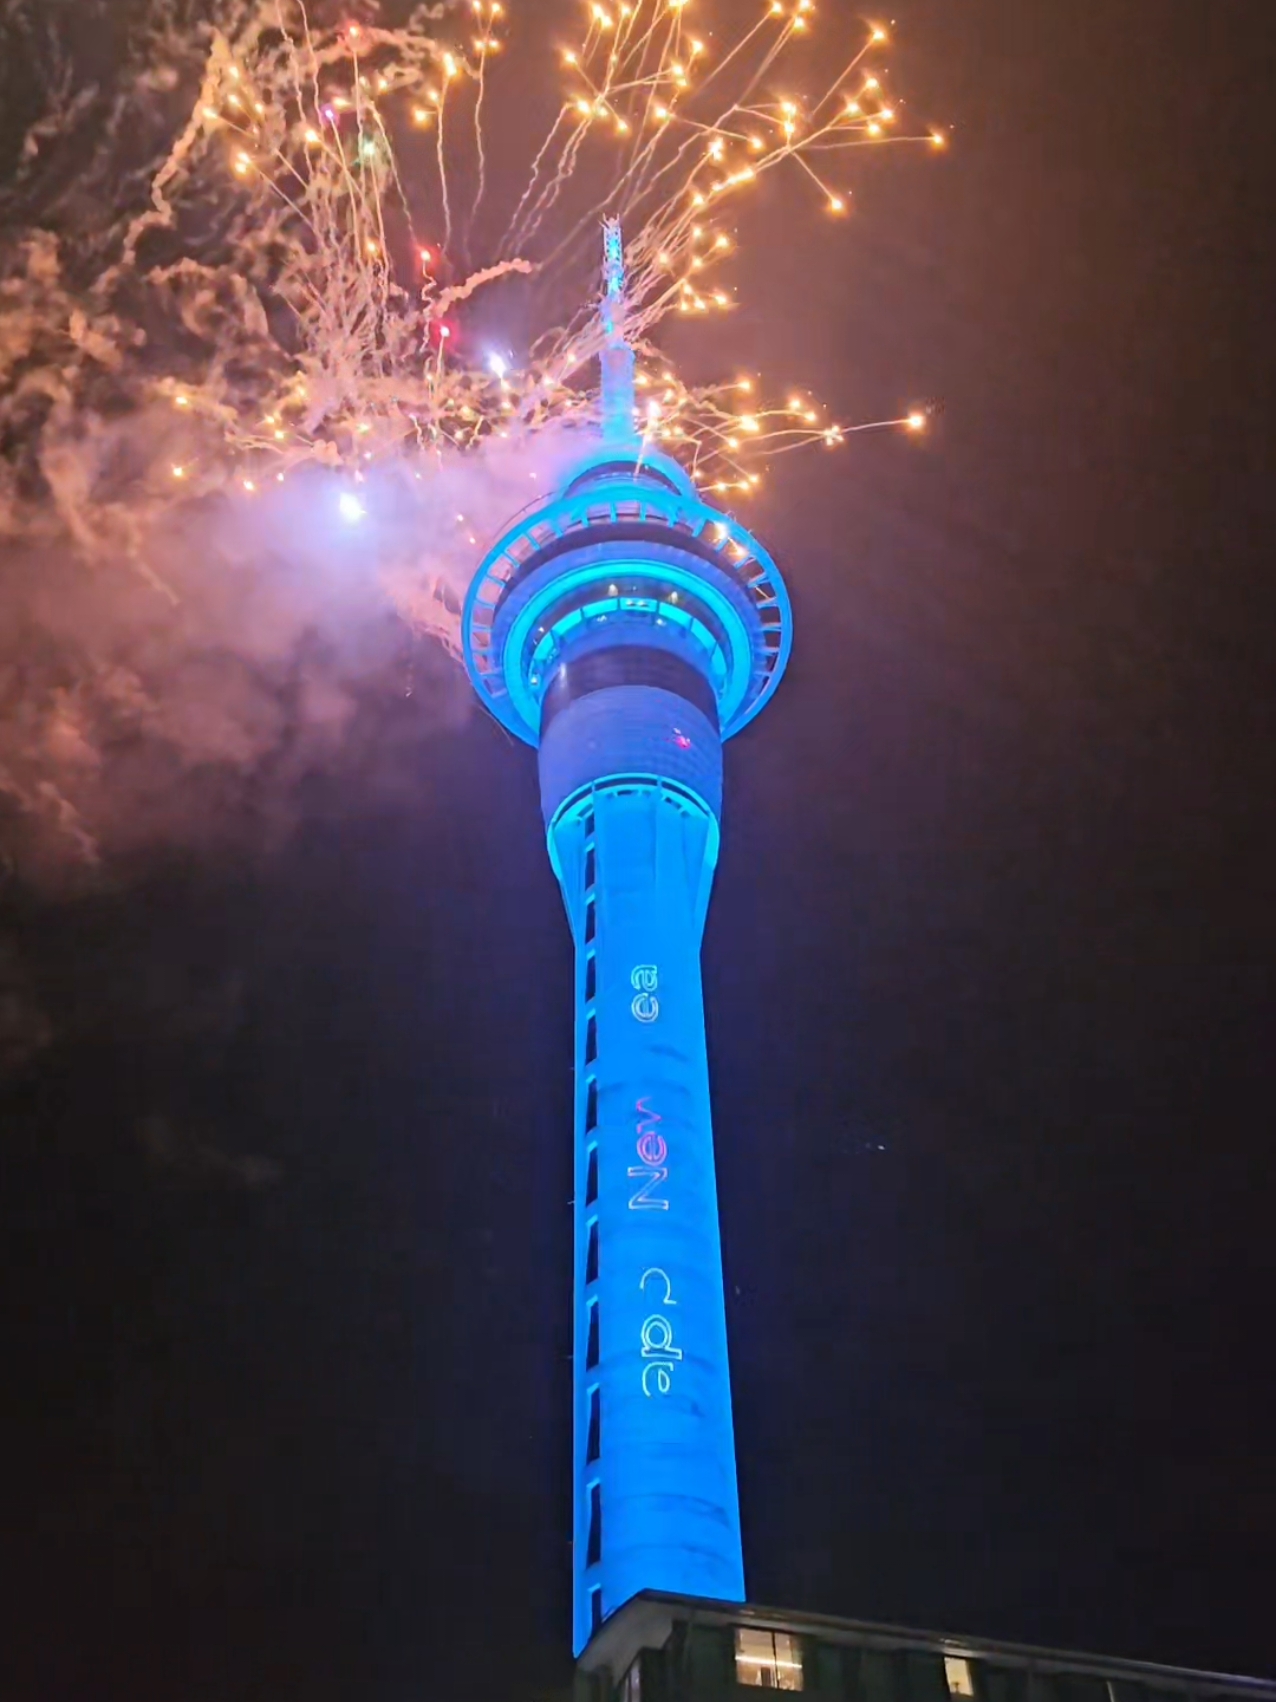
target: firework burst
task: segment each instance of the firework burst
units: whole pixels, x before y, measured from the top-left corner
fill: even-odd
[[[766,175],[785,170],[828,217],[844,213],[850,193],[834,175],[852,150],[902,143],[934,148],[940,133],[905,130],[872,62],[885,31],[871,26],[849,45],[840,75],[812,94],[784,93],[788,55],[817,28],[812,0],[765,0],[753,25],[726,44],[691,26],[694,5],[666,0],[587,6],[584,38],[554,51],[564,97],[490,254],[470,261],[477,215],[490,196],[484,122],[505,71],[513,87],[529,73],[501,60],[513,23],[502,0],[472,0],[467,12],[440,23],[419,12],[397,28],[347,19],[321,27],[293,0],[236,7],[207,38],[199,87],[184,126],[150,180],[149,204],[121,229],[117,255],[95,280],[76,324],[86,360],[128,340],[119,297],[149,291],[190,340],[180,372],[152,377],[199,445],[169,463],[167,477],[190,491],[234,478],[246,492],[310,459],[357,468],[406,443],[424,450],[472,447],[490,435],[586,418],[592,405],[585,379],[601,339],[591,300],[540,331],[523,357],[477,355],[461,333],[473,298],[512,278],[559,279],[596,250],[598,219],[610,213],[625,225],[630,271],[629,330],[639,348],[642,427],[683,454],[694,476],[711,488],[746,492],[757,482],[760,454],[810,441],[841,442],[850,429],[800,397],[769,405],[752,379],[705,389],[685,386],[651,340],[664,316],[729,313],[742,272],[730,219],[735,203]],[[170,39],[175,77],[192,43]],[[30,266],[49,269],[49,247],[29,252]],[[873,423],[917,428],[918,414]]]
[[[762,0],[747,27],[724,39],[702,0],[639,0],[585,5],[583,28],[556,43],[501,1],[339,14],[294,0],[222,0],[213,22],[190,0],[140,0],[122,51],[126,68],[109,100],[94,88],[65,42],[35,38],[30,8],[11,0],[0,17],[44,100],[0,195],[0,219],[12,234],[0,261],[0,539],[27,553],[52,544],[91,565],[124,564],[176,603],[171,567],[175,527],[272,501],[272,492],[326,479],[338,520],[358,528],[390,487],[416,494],[418,524],[377,535],[378,586],[411,627],[454,645],[461,592],[487,538],[526,497],[528,476],[545,478],[598,408],[592,373],[605,339],[596,283],[601,219],[623,222],[629,268],[625,326],[637,352],[635,429],[681,459],[705,490],[747,496],[775,453],[881,426],[919,430],[924,413],[848,423],[754,375],[703,388],[684,382],[656,339],[667,315],[707,321],[729,315],[749,282],[733,219],[761,181],[779,172],[831,224],[846,212],[856,149],[942,146],[940,134],[903,124],[880,62],[884,31],[816,17],[812,0]],[[521,147],[521,182],[510,173],[512,114],[544,109],[539,144]],[[839,74],[802,93],[803,44],[822,34],[821,55]],[[68,704],[102,700],[101,659],[58,707],[64,749]],[[494,322],[520,325],[518,352],[483,335]]]

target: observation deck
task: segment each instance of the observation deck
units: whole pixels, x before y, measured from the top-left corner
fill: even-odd
[[[743,727],[765,705],[787,666],[792,630],[788,595],[779,571],[761,544],[738,521],[705,503],[687,473],[669,456],[651,449],[637,434],[633,352],[625,333],[625,272],[619,225],[605,224],[601,432],[553,497],[518,518],[485,556],[470,587],[463,615],[463,646],[467,669],[481,702],[517,737],[538,748],[557,713],[569,703],[606,687],[648,687],[686,699],[712,725],[718,743]]]
[[[603,440],[575,466],[558,494],[519,518],[487,552],[471,585],[463,615],[464,655],[478,698],[509,731],[532,746],[539,746],[547,717],[574,665],[602,651],[626,648],[671,659],[669,664],[644,660],[623,671],[625,683],[663,683],[679,677],[678,662],[703,679],[721,738],[739,731],[768,701],[787,665],[792,635],[790,603],[783,579],[769,554],[743,525],[704,502],[684,470],[668,456]]]

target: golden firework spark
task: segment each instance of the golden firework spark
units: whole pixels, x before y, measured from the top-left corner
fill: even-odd
[[[940,131],[905,132],[870,60],[886,35],[871,25],[847,47],[842,72],[815,92],[800,92],[787,70],[789,50],[817,27],[811,0],[763,4],[751,26],[725,45],[692,24],[689,0],[587,4],[583,37],[553,50],[564,81],[561,103],[505,225],[485,257],[474,256],[479,216],[490,196],[484,110],[511,19],[499,0],[471,0],[472,34],[443,39],[419,27],[391,29],[355,22],[319,31],[300,7],[270,2],[213,39],[189,122],[156,177],[152,205],[129,229],[124,263],[141,268],[154,231],[172,229],[187,205],[230,197],[223,259],[148,268],[147,277],[187,298],[218,287],[228,265],[239,273],[246,319],[265,292],[287,312],[288,338],[246,411],[230,394],[224,350],[209,372],[161,383],[177,406],[218,425],[220,441],[186,466],[183,478],[257,480],[268,457],[281,472],[307,460],[365,463],[405,446],[471,448],[490,436],[591,417],[588,372],[602,334],[589,301],[541,332],[523,360],[501,358],[498,373],[465,334],[466,308],[480,292],[512,277],[579,277],[605,214],[623,220],[630,268],[629,330],[639,350],[640,424],[649,437],[678,452],[707,489],[747,494],[758,486],[758,459],[806,443],[841,444],[852,431],[925,423],[916,411],[857,426],[826,420],[817,409],[737,404],[738,384],[684,385],[652,339],[664,316],[731,312],[748,281],[729,216],[766,174],[787,169],[818,215],[845,214],[851,193],[834,171],[852,148],[943,144]],[[511,84],[530,73],[509,61]]]

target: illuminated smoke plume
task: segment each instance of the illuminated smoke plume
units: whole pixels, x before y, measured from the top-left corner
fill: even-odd
[[[32,851],[89,865],[119,850],[225,831],[250,798],[256,829],[286,830],[297,780],[357,755],[360,704],[394,689],[426,696],[430,714],[459,713],[466,696],[447,663],[467,582],[490,535],[552,481],[592,413],[598,223],[604,213],[623,219],[632,271],[626,326],[638,350],[638,425],[724,501],[749,495],[767,455],[810,441],[839,444],[850,431],[803,396],[768,405],[758,378],[688,389],[650,340],[665,314],[728,314],[739,275],[731,210],[764,172],[789,168],[821,218],[844,212],[848,193],[826,175],[847,149],[940,138],[907,133],[868,59],[880,32],[847,42],[844,73],[811,98],[773,89],[774,67],[814,33],[810,0],[765,1],[739,38],[724,42],[671,0],[586,8],[586,36],[548,66],[566,90],[548,132],[523,152],[531,173],[514,188],[494,166],[484,116],[530,76],[545,80],[542,9],[521,22],[495,0],[459,6],[304,8],[294,0],[145,0],[46,5],[0,0],[1,108],[22,115],[0,174],[0,823],[9,857]],[[522,346],[489,348],[476,328],[508,307]],[[872,423],[918,427],[919,414]]]

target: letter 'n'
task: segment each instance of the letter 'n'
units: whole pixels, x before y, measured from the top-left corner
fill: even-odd
[[[646,1181],[630,1199],[628,1205],[630,1210],[652,1209],[669,1210],[669,1199],[652,1197],[652,1190],[667,1179],[668,1171],[667,1167],[652,1167],[640,1166],[629,1168],[627,1173],[630,1178],[645,1177]]]

